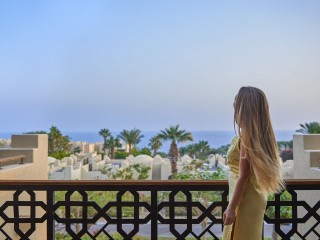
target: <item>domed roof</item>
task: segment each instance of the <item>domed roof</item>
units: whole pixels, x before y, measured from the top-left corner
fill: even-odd
[[[153,161],[153,158],[147,155],[141,154],[143,155],[139,155],[137,156],[132,160],[136,163],[140,163],[151,162]]]
[[[186,154],[181,158],[182,162],[191,162],[193,159],[188,155]]]

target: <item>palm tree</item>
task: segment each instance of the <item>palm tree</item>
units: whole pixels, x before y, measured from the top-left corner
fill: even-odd
[[[104,148],[106,148],[110,149],[110,155],[111,159],[114,159],[115,152],[115,148],[120,148],[122,145],[119,138],[114,138],[113,136],[109,136],[111,137],[107,140],[106,140]]]
[[[49,129],[48,139],[48,143],[49,153],[52,153],[58,150],[59,149],[57,149],[62,136],[61,132],[57,127],[53,126]]]
[[[311,123],[299,124],[301,128],[295,131],[298,132],[305,134],[319,134],[320,132],[320,123],[318,122],[309,122]]]
[[[289,140],[291,141],[277,141],[277,143],[279,151],[282,150],[286,150],[293,149],[293,140]]]
[[[124,129],[123,131],[119,133],[118,138],[123,139],[121,140],[125,141],[129,148],[129,154],[132,154],[132,146],[136,146],[141,140],[144,136],[145,135],[142,135],[140,130],[135,128],[134,129],[129,131]]]
[[[67,136],[63,136],[61,132],[57,127],[53,126],[52,126],[48,135],[48,143],[49,153],[52,153],[58,151],[69,151],[71,146],[70,143],[70,137],[66,135]]]
[[[197,151],[196,144],[189,144],[187,150],[188,148],[188,154],[193,160],[194,158],[195,160]]]
[[[179,153],[177,143],[181,143],[193,140],[192,135],[191,133],[186,131],[187,130],[180,130],[178,125],[175,126],[169,126],[171,127],[164,129],[166,130],[161,130],[159,135],[161,139],[165,140],[170,140],[171,142],[170,149],[168,155],[169,158],[171,162],[172,174],[176,174],[177,172],[177,162],[179,155]]]
[[[109,130],[105,128],[104,128],[99,131],[99,135],[103,137],[104,141],[104,148],[102,149],[105,149],[105,145],[106,145],[107,138],[111,136],[111,134]]]
[[[180,155],[182,156],[187,154],[188,155],[193,159],[196,157],[196,145],[194,144],[190,144],[188,145],[187,145],[183,147],[182,146],[179,150]]]
[[[196,144],[195,145],[198,155],[197,157],[203,160],[204,160],[206,156],[205,155],[210,151],[210,147],[207,141],[200,141]]]
[[[149,141],[150,141],[148,145],[150,146],[151,150],[155,151],[153,152],[153,156],[156,156],[157,155],[157,151],[162,147],[162,142],[160,137],[158,136],[160,135],[155,135],[157,136],[153,136]]]

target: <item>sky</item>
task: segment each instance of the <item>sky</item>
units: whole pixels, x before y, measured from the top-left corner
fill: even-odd
[[[124,0],[120,1],[96,0],[89,1],[79,0],[57,1],[27,0],[0,1],[0,132],[47,130],[53,125],[64,131],[97,131],[104,127],[114,131],[136,128],[146,131],[163,129],[179,123],[183,130],[233,130],[233,99],[241,86],[254,86],[263,90],[268,97],[274,130],[289,130],[298,129],[300,123],[320,121],[319,101],[320,75],[320,0],[303,1],[289,0],[254,1],[182,0]]]

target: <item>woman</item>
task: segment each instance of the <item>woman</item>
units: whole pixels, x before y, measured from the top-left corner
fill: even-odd
[[[239,91],[235,98],[234,105],[234,125],[237,126],[238,136],[234,138],[228,150],[227,157],[229,168],[229,204],[223,215],[224,228],[223,233],[223,240],[258,240],[262,238],[263,219],[267,201],[267,194],[281,191],[284,187],[283,180],[281,174],[281,163],[278,154],[277,145],[270,118],[268,103],[265,94],[259,89],[252,87],[242,87]]]

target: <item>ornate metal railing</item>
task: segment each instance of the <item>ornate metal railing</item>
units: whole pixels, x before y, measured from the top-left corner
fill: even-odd
[[[161,236],[174,239],[219,239],[223,227],[222,222],[222,214],[227,206],[228,186],[226,181],[0,181],[0,239],[33,239],[37,231],[42,231],[47,233],[40,239],[133,239],[137,236],[144,236],[148,239],[157,239]],[[311,195],[320,196],[320,180],[292,180],[287,182],[286,198],[279,194],[269,200],[265,217],[265,222],[274,225],[271,229],[282,239],[320,239],[319,228],[320,218],[319,214],[320,198],[315,200]],[[307,202],[308,196],[309,193],[311,202]]]

